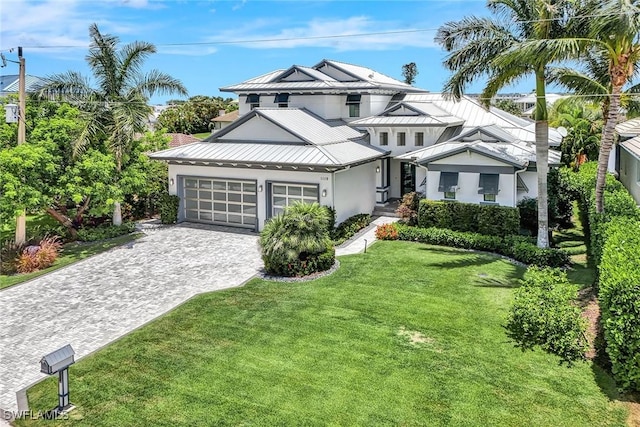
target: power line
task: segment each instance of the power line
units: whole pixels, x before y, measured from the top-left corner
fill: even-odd
[[[270,38],[232,40],[224,40],[204,42],[161,43],[153,45],[160,47],[191,46],[224,45],[262,43],[284,42],[312,40],[327,40],[386,35],[407,34],[438,31],[440,27],[436,28],[427,28],[403,30],[398,30],[345,34],[338,34],[319,36],[295,37]],[[615,13],[591,14],[531,20],[522,20],[512,21],[512,23],[530,23],[556,21],[568,19],[589,18],[620,15],[624,15],[628,13]],[[27,45],[22,47],[30,49],[58,49],[89,48],[88,44],[84,45]],[[15,47],[0,49],[0,52],[11,52]]]

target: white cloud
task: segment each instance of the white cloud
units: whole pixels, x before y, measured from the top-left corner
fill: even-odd
[[[242,27],[222,32],[208,38],[212,42],[221,42],[238,41],[234,45],[257,49],[281,49],[307,47],[321,47],[332,48],[339,51],[360,50],[389,50],[407,47],[436,47],[433,39],[435,31],[422,31],[417,27],[406,27],[393,22],[377,21],[365,16],[357,16],[344,19],[314,19],[301,26],[272,31],[267,29],[283,23],[264,20],[257,20],[246,24]]]
[[[215,53],[219,50],[217,48],[209,46],[197,46],[192,45],[186,46],[176,46],[158,46],[158,54],[174,55],[185,56],[201,56],[210,55]]]

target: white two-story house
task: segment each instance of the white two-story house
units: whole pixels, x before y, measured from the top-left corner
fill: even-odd
[[[413,190],[423,193],[427,198],[514,206],[520,198],[536,196],[534,123],[495,109],[486,110],[470,97],[455,103],[441,95],[418,89],[368,68],[324,59],[313,67],[296,66],[275,71],[220,90],[239,94],[239,119],[201,142],[154,153],[151,157],[169,163],[169,192],[181,196],[179,220],[237,226],[260,230],[266,221],[296,201],[315,202],[335,208],[338,223],[357,213],[369,213],[376,207]],[[550,145],[559,145],[562,137],[554,130],[550,131]],[[550,164],[559,164],[559,153],[550,151]]]

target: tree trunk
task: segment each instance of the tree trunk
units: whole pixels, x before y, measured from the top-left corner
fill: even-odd
[[[114,205],[112,224],[115,226],[120,226],[122,223],[121,205],[120,202],[115,202]]]
[[[50,207],[46,209],[47,213],[52,216],[55,220],[59,222],[64,226],[65,226],[73,238],[77,238],[78,234],[76,229],[73,226],[71,219]]]
[[[596,212],[600,213],[604,212],[604,193],[610,153],[613,146],[615,126],[617,121],[622,85],[615,85],[614,83],[606,123],[603,129],[598,159],[598,163],[596,185]]]
[[[540,70],[536,72],[536,94],[537,98],[535,116],[536,158],[537,180],[538,233],[537,238],[537,246],[541,248],[545,248],[549,247],[549,229],[548,206],[548,191],[547,187],[548,171],[548,116],[546,104],[545,89],[545,81],[544,70]]]

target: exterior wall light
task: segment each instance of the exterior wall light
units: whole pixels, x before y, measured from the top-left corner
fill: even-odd
[[[263,185],[258,185],[258,192],[263,192]]]
[[[327,190],[325,189],[323,189],[321,195],[323,196],[321,197],[326,197],[327,195]]]
[[[170,180],[170,184],[172,187],[175,183],[175,182],[174,178],[171,178]]]
[[[376,166],[376,173],[380,173],[381,169],[380,166]]]

